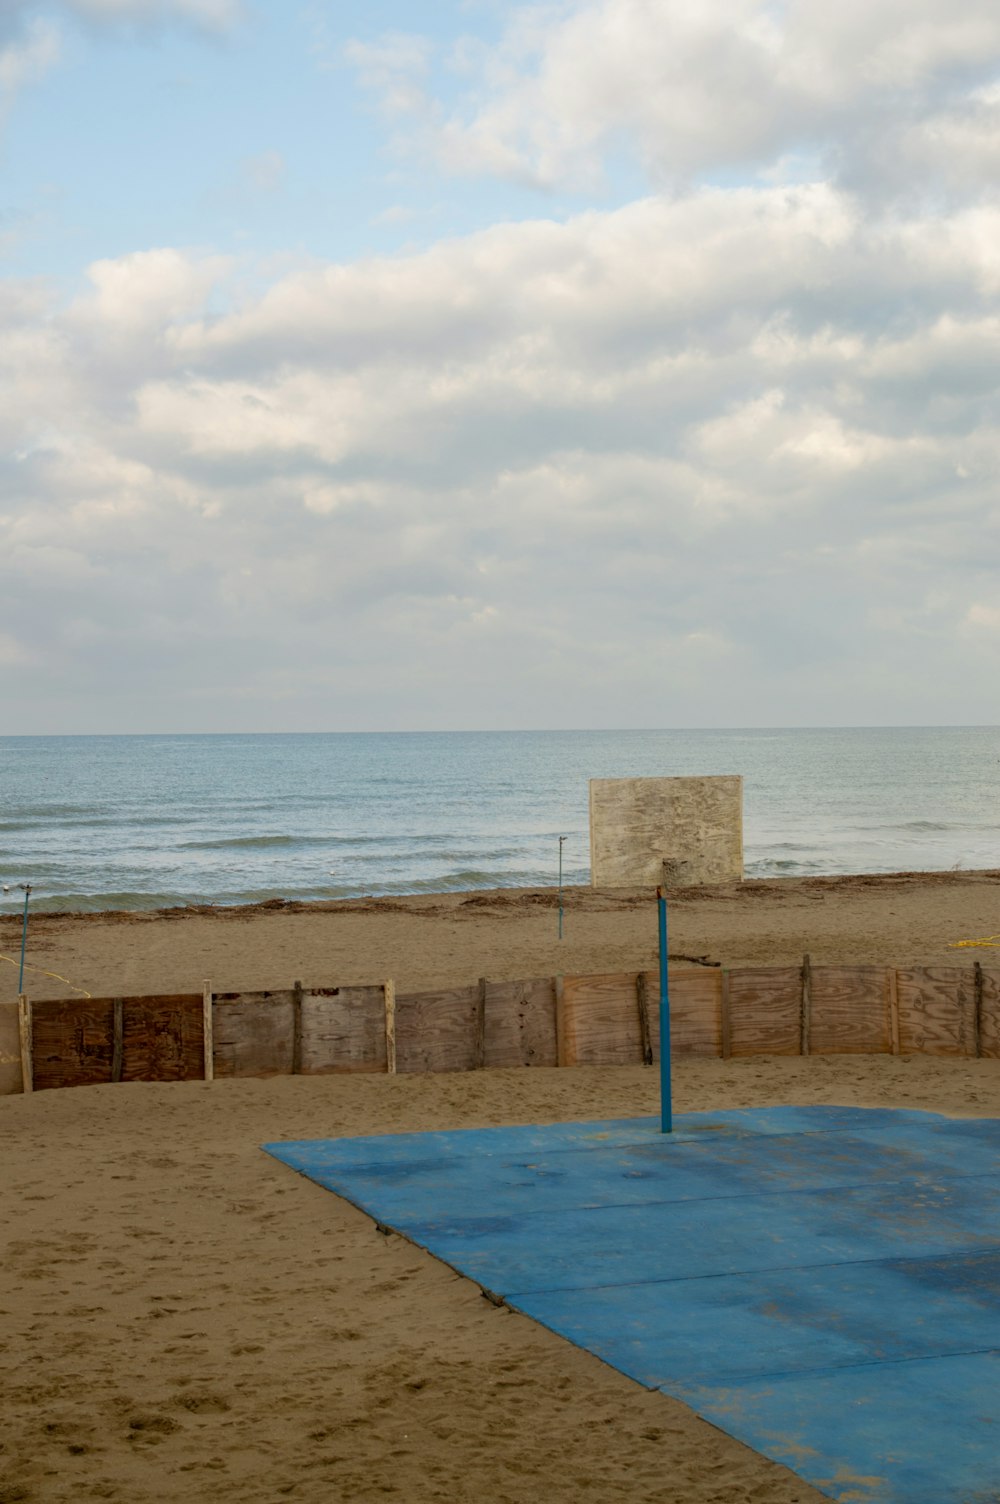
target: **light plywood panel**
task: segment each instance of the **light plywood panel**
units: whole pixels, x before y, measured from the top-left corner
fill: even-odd
[[[955,967],[900,969],[896,972],[899,1018],[899,1053],[949,1056],[971,1056],[975,1054],[975,979],[973,967]]]
[[[730,1046],[732,1057],[764,1054],[797,1056],[800,1052],[800,1020],[802,993],[802,973],[799,967],[740,968],[728,971]]]
[[[213,1069],[216,1077],[266,1077],[292,1073],[294,1020],[293,994],[291,990],[278,992],[215,993],[213,1012]]]
[[[396,995],[396,1069],[401,1073],[471,1070],[476,1067],[477,1022],[479,1014],[480,990],[478,984],[468,987]]]
[[[554,1066],[558,1063],[555,1014],[555,987],[553,978],[537,978],[508,982],[487,982],[485,996],[485,1065],[492,1068],[522,1066]]]
[[[635,973],[567,976],[563,980],[563,1013],[564,1063],[574,1065],[636,1064],[642,1062],[642,1047]]]
[[[301,1068],[303,1074],[321,1074],[345,1072],[386,1072],[385,996],[382,985],[306,990],[302,997]]]
[[[672,1055],[679,1057],[720,1057],[722,1050],[722,980],[721,968],[695,970],[669,970],[668,976],[671,1046]],[[647,991],[650,1036],[654,1062],[660,1059],[659,977],[658,971],[646,971],[644,975]]]
[[[720,776],[613,779],[593,779],[589,785],[591,880],[595,887],[683,886],[743,879],[742,778],[737,775]]]
[[[811,975],[811,1017],[809,1047],[812,1054],[892,1053],[892,1026],[890,1010],[890,975],[887,968],[874,966],[814,966]]]

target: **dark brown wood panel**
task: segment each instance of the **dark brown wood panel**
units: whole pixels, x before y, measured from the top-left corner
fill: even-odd
[[[486,1067],[555,1066],[557,1062],[554,980],[550,977],[507,982],[487,982],[485,997],[485,1063]]]
[[[973,1056],[975,1052],[975,977],[973,967],[957,967],[898,969],[896,976],[899,1017],[899,1045],[901,1055],[914,1053],[942,1056]]]
[[[980,1042],[981,1054],[989,1058],[1000,1058],[1000,969],[983,965],[981,969],[982,979],[981,1032]]]
[[[811,974],[811,991],[810,1054],[892,1053],[889,973],[887,968],[876,966],[825,966],[813,966]]]
[[[586,976],[566,976],[563,981],[563,1017],[565,1064],[577,1065],[632,1064],[642,1063],[642,1042],[635,973]]]
[[[213,1064],[215,1077],[266,1077],[291,1073],[293,1060],[293,991],[237,993],[215,993],[213,1015]]]
[[[730,1052],[733,1057],[763,1054],[796,1055],[800,1054],[800,1021],[802,990],[801,967],[739,968],[728,971]]]
[[[478,982],[469,987],[412,993],[396,993],[396,1068],[399,1073],[472,1070],[476,1067],[476,1041],[480,991]]]
[[[148,998],[126,997],[121,999],[123,1029],[121,1075],[122,1081],[172,1081],[204,1079],[204,1036],[203,1001],[201,993]]]
[[[302,998],[302,1030],[301,1069],[303,1074],[356,1073],[385,1073],[386,1067],[385,996],[381,985],[305,991]]]
[[[33,1023],[34,1089],[39,1090],[110,1082],[112,1069],[114,1001],[109,999],[80,999],[37,1002],[33,1004]]]

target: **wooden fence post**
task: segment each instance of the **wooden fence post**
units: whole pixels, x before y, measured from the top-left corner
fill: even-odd
[[[203,984],[203,1078],[207,1081],[214,1081],[214,1029],[213,996],[210,980],[205,980]]]
[[[649,1013],[648,990],[645,972],[639,972],[636,976],[636,991],[640,1030],[640,1038],[643,1064],[651,1067],[653,1063],[653,1052]]]
[[[387,1074],[397,1074],[396,1047],[396,1006],[395,985],[393,979],[387,979],[383,985],[385,1009],[385,1031],[387,1066]]]
[[[981,1058],[982,1052],[982,1015],[984,995],[984,981],[981,963],[977,959],[974,964],[974,1054],[976,1058]]]
[[[113,1030],[111,1076],[112,1083],[121,1083],[123,1064],[124,1024],[124,1003],[122,998],[114,998],[113,1003]]]
[[[811,961],[808,952],[803,958],[801,973],[800,1042],[800,1055],[807,1056],[810,1052],[811,1012]]]
[[[33,1033],[31,1004],[27,995],[21,993],[18,997],[18,1019],[19,1041],[22,1081],[22,1092],[27,1093],[33,1092]]]
[[[300,980],[296,980],[293,984],[293,1027],[291,1071],[293,1075],[301,1074],[302,1060],[302,1038],[303,986]]]

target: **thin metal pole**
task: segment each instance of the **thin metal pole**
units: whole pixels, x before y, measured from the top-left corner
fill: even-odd
[[[671,1051],[669,1000],[668,963],[667,906],[663,888],[657,888],[659,932],[659,973],[660,991],[659,1008],[661,1115],[661,1132],[672,1133]]]
[[[31,884],[24,884],[25,895],[22,930],[22,938],[20,956],[20,965],[18,989],[18,995],[23,994],[23,979],[27,930],[28,924],[28,906],[31,889]]]
[[[561,835],[559,838],[559,875],[558,879],[559,889],[558,932],[558,937],[561,941],[563,937],[563,847],[566,837]]]

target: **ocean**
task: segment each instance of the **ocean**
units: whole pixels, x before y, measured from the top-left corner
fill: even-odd
[[[276,898],[311,900],[557,883],[560,835],[566,885],[589,883],[588,779],[742,773],[747,877],[1000,867],[1000,728],[975,727],[534,732],[0,737],[0,879],[13,890],[1,896],[3,912],[24,902],[15,884],[31,883],[33,908],[74,910],[147,909],[194,903],[237,904]]]

